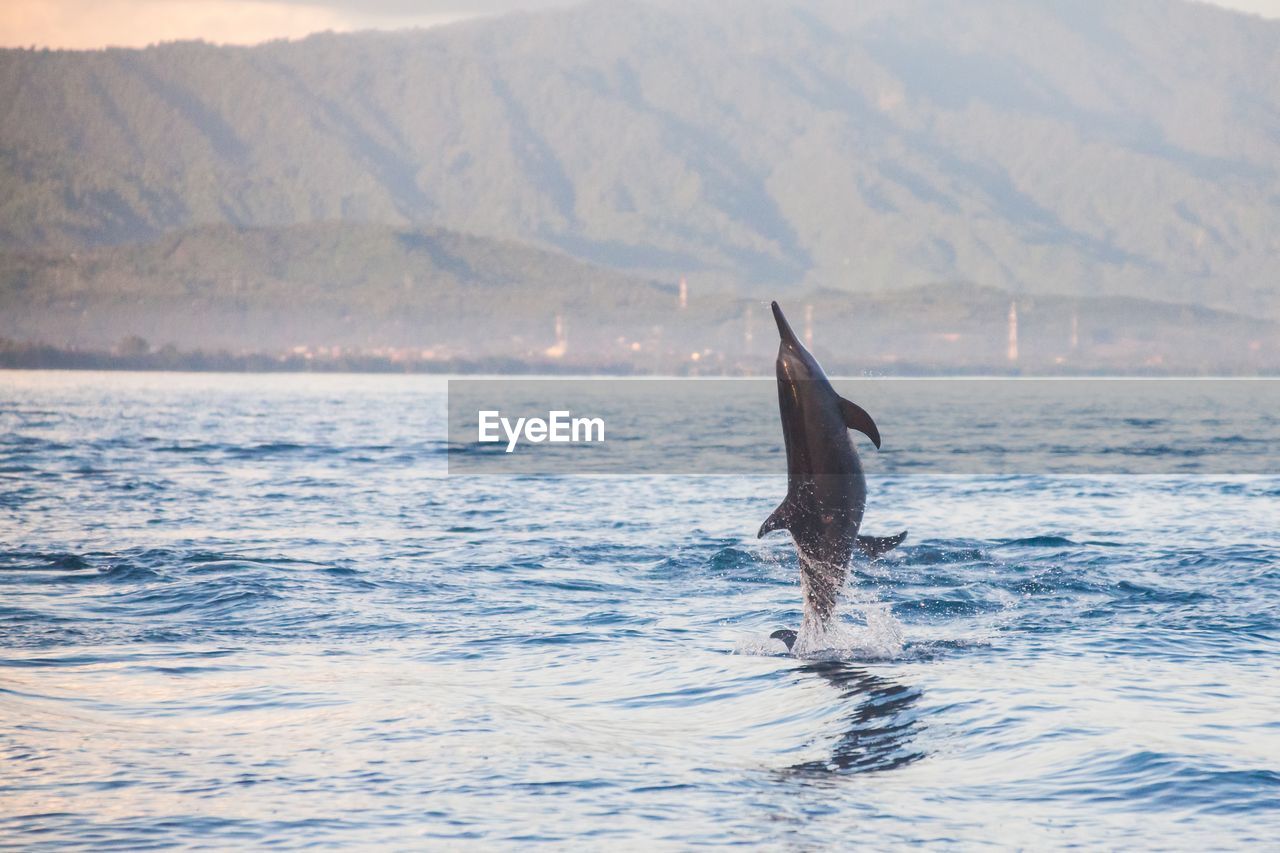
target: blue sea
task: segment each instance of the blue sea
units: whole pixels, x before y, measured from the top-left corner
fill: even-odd
[[[781,653],[769,632],[800,623],[797,559],[787,536],[754,537],[786,487],[781,466],[775,475],[468,476],[448,473],[446,382],[415,376],[145,374],[0,372],[0,844],[23,848],[279,847],[490,848],[677,848],[728,844],[784,848],[958,846],[1217,849],[1275,845],[1280,832],[1280,480],[1274,469],[1152,474],[946,473],[894,468],[869,451],[867,533],[911,532],[906,544],[879,562],[855,564],[843,617],[853,640],[842,654],[800,660]],[[1001,413],[988,411],[977,428],[1001,444]],[[1153,441],[1148,455],[1180,452]]]

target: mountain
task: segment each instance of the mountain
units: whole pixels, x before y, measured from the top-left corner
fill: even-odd
[[[0,244],[13,249],[73,249],[158,239],[177,230],[205,226],[272,227],[334,221],[448,229],[503,241],[523,241],[647,279],[687,276],[695,293],[716,289],[754,295],[832,289],[870,293],[958,280],[1029,295],[1134,296],[1279,317],[1275,259],[1280,256],[1280,23],[1177,0],[862,0],[610,2],[419,31],[328,35],[245,48],[179,42],[141,50],[0,52]]]
[[[373,348],[430,347],[481,358],[554,345],[555,315],[589,316],[600,310],[636,316],[669,312],[676,299],[675,288],[583,263],[560,253],[438,229],[345,223],[316,223],[272,228],[218,225],[171,234],[146,243],[72,250],[0,250],[0,337],[99,348],[133,335],[186,349],[280,350],[297,345]]]

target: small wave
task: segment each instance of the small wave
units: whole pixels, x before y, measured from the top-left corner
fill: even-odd
[[[709,569],[716,572],[733,571],[756,564],[758,559],[749,552],[738,548],[728,547],[716,552],[706,564]]]
[[[9,571],[82,571],[91,567],[82,555],[66,552],[52,552],[48,553],[20,551],[0,552],[0,570]]]
[[[975,595],[969,590],[954,590],[948,597],[921,598],[902,602],[901,606],[904,612],[909,612],[914,616],[921,616],[931,618],[945,618],[972,617],[1006,610],[1008,606],[1006,602],[989,595]]]
[[[181,615],[188,619],[204,619],[216,616],[228,617],[267,602],[278,600],[282,597],[265,584],[225,581],[210,583],[177,583],[154,587],[147,587],[134,594],[127,594],[99,608],[102,612],[110,614],[119,613],[136,620]]]
[[[1061,536],[1047,535],[1026,537],[1003,541],[999,545],[1005,547],[1070,547],[1079,544],[1069,539]]]
[[[82,581],[99,581],[119,584],[160,578],[161,574],[150,568],[127,561],[104,565],[93,575],[68,575],[63,579]]]
[[[159,446],[153,448],[154,452],[167,453],[197,453],[217,451],[224,449],[225,445],[202,442],[177,442]]]
[[[726,547],[718,550],[702,565],[710,574],[724,581],[749,584],[791,585],[795,583],[795,562],[782,563],[770,556],[735,547]],[[794,560],[789,554],[785,559]]]
[[[973,562],[987,559],[980,547],[966,544],[947,545],[919,544],[912,546],[904,546],[891,553],[900,555],[906,565],[910,566]]]
[[[975,636],[945,639],[908,639],[904,646],[902,659],[916,661],[931,661],[941,659],[953,654],[958,654],[991,648],[996,631],[990,629],[986,632],[976,632]]]
[[[1143,604],[1152,602],[1182,604],[1190,604],[1212,600],[1215,596],[1196,590],[1162,589],[1125,580],[1118,582],[1114,588],[1116,592],[1124,594],[1126,600]]]
[[[54,583],[89,583],[98,582],[119,583],[161,577],[156,571],[131,559],[124,559],[102,554],[78,554],[66,552],[45,553],[17,551],[0,553],[0,571],[11,572],[15,574],[32,573],[44,576],[41,582]]]
[[[1260,808],[1275,809],[1280,797],[1280,772],[1259,768],[1228,768],[1212,766],[1193,756],[1147,751],[1139,751],[1116,757],[1111,754],[1099,755],[1057,776],[1059,786],[1052,796],[1102,803],[1146,801],[1155,809],[1189,811],[1211,814],[1233,814],[1256,811]]]
[[[269,442],[264,444],[245,446],[234,446],[226,448],[228,454],[235,458],[247,458],[251,459],[283,454],[289,454],[301,451],[319,449],[309,447],[305,445],[289,442]]]

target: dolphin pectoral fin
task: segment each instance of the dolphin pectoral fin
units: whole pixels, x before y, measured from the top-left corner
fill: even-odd
[[[757,538],[761,538],[765,535],[776,530],[783,530],[789,528],[790,518],[790,498],[782,502],[760,527]]]
[[[859,406],[844,398],[840,398],[839,403],[841,414],[845,423],[848,428],[864,433],[873,443],[879,449],[881,445],[881,438],[877,426],[869,414]]]
[[[895,548],[908,536],[905,530],[896,535],[888,537],[878,537],[860,536],[856,537],[856,543],[860,550],[870,558],[874,559]]]

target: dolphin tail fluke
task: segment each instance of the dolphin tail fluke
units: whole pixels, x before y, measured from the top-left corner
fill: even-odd
[[[791,507],[789,496],[775,510],[760,527],[757,538],[761,538],[768,533],[789,528]]]
[[[862,552],[872,560],[895,548],[908,536],[905,530],[896,535],[887,537],[880,537],[858,536],[856,540],[857,545]]]
[[[786,646],[789,653],[792,649],[798,636],[798,631],[791,629],[780,629],[771,633],[770,638],[781,640]]]

